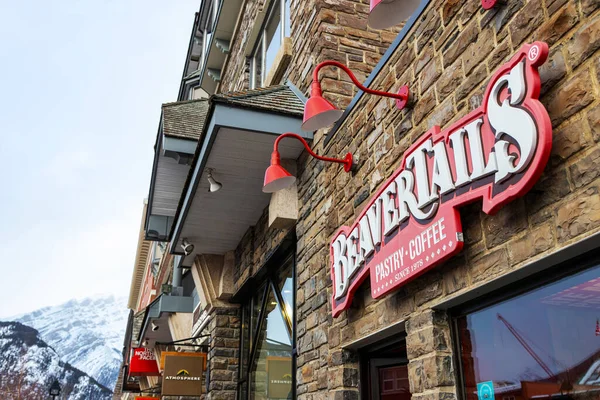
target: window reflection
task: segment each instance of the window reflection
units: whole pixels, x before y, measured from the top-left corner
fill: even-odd
[[[292,399],[292,344],[281,309],[271,289],[269,287],[265,313],[266,317],[259,326],[258,337],[256,352],[250,375],[251,399]]]
[[[498,400],[549,398],[595,399],[600,397],[600,336],[596,336],[597,321],[600,316],[600,266],[592,269],[468,315],[458,318],[457,323],[461,348],[461,358],[467,399],[485,398],[485,392],[478,395],[478,391],[485,391],[489,398],[493,397]]]
[[[281,39],[282,38],[281,31],[282,28],[280,19],[281,15],[280,7],[276,5],[265,30],[266,49],[265,56],[265,69],[268,71],[273,64],[278,51],[282,44]]]
[[[288,320],[290,326],[292,326],[294,305],[293,268],[293,262],[291,259],[280,275],[279,289],[284,302],[284,310],[285,316]]]

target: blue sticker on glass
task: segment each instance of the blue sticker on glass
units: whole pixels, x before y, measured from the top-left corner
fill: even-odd
[[[488,381],[484,382],[481,382],[477,384],[477,388],[478,398],[480,400],[493,400],[494,398],[494,390],[493,381]]]

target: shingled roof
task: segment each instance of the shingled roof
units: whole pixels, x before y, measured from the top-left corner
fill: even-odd
[[[196,140],[199,139],[205,123],[209,107],[209,103],[208,99],[193,100],[163,104],[162,109],[163,117],[163,131],[164,135],[173,137]]]
[[[286,85],[280,85],[238,92],[230,92],[214,95],[212,99],[216,102],[229,104],[249,108],[299,116],[303,116],[304,104],[302,100]]]

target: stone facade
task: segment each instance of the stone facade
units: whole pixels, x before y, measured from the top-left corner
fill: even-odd
[[[479,0],[432,0],[403,42],[396,49],[370,87],[391,92],[408,83],[412,91],[411,105],[398,112],[391,99],[364,95],[332,139],[325,145],[325,132],[317,132],[313,144],[317,152],[334,158],[351,151],[359,161],[354,175],[346,174],[338,165],[324,164],[304,155],[298,161],[299,218],[295,230],[297,241],[297,393],[299,399],[358,399],[358,356],[341,346],[400,320],[406,320],[410,385],[414,399],[453,399],[457,392],[448,316],[431,308],[446,298],[468,291],[600,231],[600,3],[596,0],[512,0],[490,11],[483,10]],[[372,299],[368,281],[358,289],[352,307],[334,319],[331,315],[331,281],[329,273],[329,242],[337,227],[351,224],[382,182],[399,167],[404,150],[433,125],[445,127],[480,106],[485,88],[493,71],[513,55],[524,42],[545,41],[550,47],[550,58],[541,69],[542,100],[551,117],[554,133],[552,155],[541,179],[529,193],[492,216],[482,213],[480,203],[461,209],[465,238],[465,250],[445,264],[432,270],[379,301]],[[313,68],[319,62],[331,58],[347,64],[364,81],[397,34],[391,31],[378,31],[365,28],[369,1],[333,0],[293,1],[292,6],[293,58],[285,77],[307,94]],[[236,252],[236,288],[257,271],[288,231],[268,229],[266,213],[242,240]],[[264,1],[246,1],[244,14],[220,90],[239,90],[247,84],[247,63],[244,56],[245,40]],[[325,69],[320,76],[325,97],[342,107],[349,103],[356,90],[336,69]]]
[[[207,366],[210,375],[208,393],[206,397],[207,400],[236,400],[237,378],[237,374],[239,354],[240,321],[238,308],[222,308],[220,309],[213,309],[207,332],[210,336]]]

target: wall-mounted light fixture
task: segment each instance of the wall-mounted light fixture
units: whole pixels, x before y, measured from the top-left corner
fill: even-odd
[[[313,79],[311,87],[311,96],[306,103],[304,109],[304,115],[302,129],[306,131],[314,131],[328,126],[334,123],[342,116],[343,112],[335,107],[332,103],[322,97],[322,92],[318,77],[318,73],[320,69],[326,66],[335,66],[341,69],[348,74],[352,81],[358,88],[366,93],[382,96],[396,98],[396,105],[398,109],[402,109],[406,106],[409,96],[409,90],[408,86],[401,87],[397,94],[370,89],[362,85],[356,78],[350,69],[344,65],[336,61],[328,60],[317,65],[313,72]]]
[[[207,169],[207,179],[210,185],[209,188],[209,192],[213,193],[216,192],[222,188],[222,184],[214,179],[213,174],[213,170],[214,169],[211,168]]]
[[[151,330],[155,332],[156,331],[158,331],[160,327],[156,323],[152,322],[151,325]]]
[[[482,7],[486,10],[489,10],[493,8],[497,5],[505,3],[503,2],[505,1],[497,0],[481,0]]]
[[[194,250],[194,245],[190,243],[187,239],[188,238],[184,238],[182,241],[181,247],[183,250],[185,255],[187,256],[191,254]]]
[[[418,7],[421,1],[422,0],[370,0],[370,11],[368,19],[368,23],[369,27],[377,29],[386,29],[396,25],[408,19]]]
[[[287,137],[294,138],[300,141],[311,156],[319,160],[343,164],[345,172],[350,172],[353,165],[352,153],[348,153],[344,159],[339,159],[320,156],[313,152],[306,141],[299,135],[292,133],[284,133],[275,140],[274,147],[271,157],[271,164],[267,169],[265,174],[264,185],[262,191],[265,193],[272,193],[286,188],[290,186],[295,182],[296,178],[281,166],[281,162],[280,155],[278,151],[278,145],[281,139]]]

